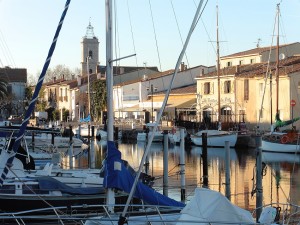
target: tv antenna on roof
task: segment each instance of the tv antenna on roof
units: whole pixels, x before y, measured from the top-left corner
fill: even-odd
[[[256,43],[256,47],[259,48],[260,48],[260,42],[263,40],[260,38],[259,37]]]

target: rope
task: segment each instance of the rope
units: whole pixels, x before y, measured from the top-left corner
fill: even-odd
[[[161,60],[160,61],[160,56],[158,48],[158,44],[156,32],[155,27],[153,16],[151,4],[151,1],[149,0],[149,4],[151,16],[153,29],[155,37],[156,46],[158,58],[160,67],[160,71],[162,71]]]
[[[274,23],[272,39],[271,44],[269,51],[269,55],[268,59],[266,72],[265,76],[265,80],[263,93],[262,98],[260,109],[258,121],[257,128],[259,123],[260,125],[261,120],[261,116],[263,108],[264,99],[267,85],[268,73],[270,69],[270,61],[273,43],[274,39],[274,35],[276,26],[277,16],[277,12],[275,16],[275,21]],[[272,98],[272,96],[269,97]]]
[[[13,170],[10,169],[12,168],[9,169],[11,173],[13,173],[14,176],[25,186],[42,201],[46,204],[53,209],[58,218],[60,218],[59,214],[58,213],[62,214],[63,216],[64,214],[64,213],[58,209],[58,210],[54,208],[55,207],[48,202],[40,195],[39,195],[30,187],[22,180],[18,176]],[[62,224],[63,224],[61,220],[60,220]]]
[[[35,107],[35,104],[38,98],[38,95],[41,89],[45,75],[49,66],[57,41],[61,28],[69,6],[71,0],[67,0],[65,4],[64,10],[62,14],[55,34],[44,65],[37,84],[27,111],[26,112],[25,117],[22,123],[16,139],[12,149],[13,153],[11,153],[12,155],[7,161],[6,165],[1,175],[0,182],[0,186],[2,186],[5,179],[9,170],[8,165],[9,167],[12,163],[16,153],[17,152],[20,145],[21,139],[24,137],[25,131],[31,115]]]

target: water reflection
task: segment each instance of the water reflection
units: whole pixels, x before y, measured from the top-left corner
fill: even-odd
[[[263,152],[262,158],[266,165],[263,174],[263,203],[266,204],[273,202],[286,202],[289,197],[294,204],[300,204],[299,171],[300,156],[292,154],[268,153]],[[230,161],[229,166],[230,170],[231,194],[231,201],[241,207],[251,210],[256,207],[256,195],[251,194],[255,192],[256,162],[256,153],[255,149],[236,149],[230,148]],[[194,146],[189,150],[185,152],[185,166],[186,198],[190,199],[196,186],[202,186],[203,178],[203,173],[202,148]],[[208,174],[209,188],[221,192],[225,195],[225,150],[221,148],[208,148]],[[168,153],[169,196],[179,201],[180,199],[180,168],[179,163],[180,149],[179,145],[169,148]],[[149,162],[148,173],[156,177],[155,183],[154,187],[162,193],[163,191],[163,145],[160,143],[153,143],[151,147],[148,159]],[[118,147],[122,154],[122,158],[130,163],[133,168],[138,169],[141,160],[145,149],[145,144],[142,142],[132,144],[118,143]],[[95,167],[99,169],[106,152],[106,142],[95,142]],[[85,158],[77,160],[82,164],[88,164],[89,160]]]

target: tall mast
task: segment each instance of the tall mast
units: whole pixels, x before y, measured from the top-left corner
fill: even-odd
[[[218,89],[218,122],[222,121],[220,119],[221,115],[220,102],[220,61],[219,44],[219,33],[218,16],[218,5],[216,6],[217,20],[217,29],[216,33],[217,39],[217,73]]]
[[[112,53],[113,51],[113,47],[112,42],[113,44],[112,35],[112,1],[110,0],[106,0],[105,2],[106,16],[106,79],[107,101],[107,141],[109,142],[113,142],[114,140],[113,129],[113,121],[114,123],[113,116],[113,67],[112,65],[113,61],[113,57]],[[115,203],[115,199],[114,190],[110,188],[107,189],[106,200],[107,205],[111,205],[108,210],[111,212],[115,211],[114,210],[113,206]]]
[[[106,0],[106,53],[106,69],[107,101],[107,140],[110,141],[114,141],[113,136],[113,122],[114,124],[113,115],[113,68],[112,64],[113,58],[112,54],[113,50],[112,42],[112,4],[111,0]]]
[[[279,5],[281,4],[277,4],[277,53],[276,57],[277,55],[276,68],[276,112],[279,116],[279,16],[280,12]]]

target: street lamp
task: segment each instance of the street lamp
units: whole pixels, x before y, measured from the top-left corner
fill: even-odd
[[[158,90],[157,89],[155,86],[154,88],[152,83],[150,86],[150,90],[148,86],[147,91],[151,90],[150,91],[151,95],[151,105],[152,103],[151,107],[152,111],[151,109],[152,112],[151,114],[152,122],[153,122],[154,115],[153,110],[154,112],[153,107],[153,92]]]

